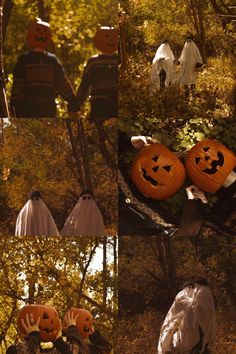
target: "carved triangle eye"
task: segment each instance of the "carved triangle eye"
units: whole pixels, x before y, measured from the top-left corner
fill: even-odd
[[[163,166],[163,170],[164,169],[168,172],[170,172],[171,168],[171,166],[167,165],[169,166]]]
[[[155,172],[157,172],[159,168],[159,167],[160,166],[156,166],[151,169]]]
[[[201,158],[197,157],[195,158],[195,162],[198,166],[199,161],[200,163]]]
[[[158,162],[157,161],[159,157],[158,155],[154,155],[152,159],[154,162]]]
[[[209,147],[204,147],[203,149],[206,153],[210,148]]]

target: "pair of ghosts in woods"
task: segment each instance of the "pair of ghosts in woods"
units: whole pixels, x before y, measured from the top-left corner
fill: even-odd
[[[63,229],[59,232],[50,211],[42,200],[40,191],[33,191],[31,194],[29,199],[20,212],[17,218],[15,230],[15,235],[18,236],[89,236],[100,236],[105,235],[105,229],[102,215],[97,205],[90,190],[85,190],[81,193],[77,203],[69,215],[64,225]]]
[[[185,166],[181,163],[178,157],[165,146],[158,143],[151,144],[143,148],[136,157],[133,162],[130,175],[133,182],[141,193],[148,197],[157,200],[167,199],[178,191],[184,183],[187,174],[190,179],[198,189],[204,192],[214,193],[222,187],[227,188],[236,183],[236,174],[234,170],[236,166],[236,157],[234,153],[217,141],[213,140],[203,140],[195,145],[187,154]]]
[[[150,93],[152,96],[155,92],[160,90],[163,81],[164,87],[168,87],[172,83],[178,83],[185,86],[192,85],[196,85],[197,75],[197,68],[203,65],[203,61],[201,55],[197,46],[191,37],[188,37],[185,43],[179,59],[180,67],[178,74],[176,72],[175,62],[175,58],[173,53],[170,47],[168,40],[164,40],[162,44],[158,48],[152,63],[152,67],[150,75]],[[163,80],[160,78],[163,77]]]

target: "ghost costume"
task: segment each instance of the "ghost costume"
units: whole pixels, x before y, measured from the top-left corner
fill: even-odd
[[[197,77],[196,64],[203,64],[202,58],[198,48],[195,43],[191,40],[185,42],[179,61],[180,61],[180,69],[178,75],[178,80],[180,84],[185,85],[195,85]]]
[[[165,319],[161,329],[160,334],[157,353],[162,354],[176,349],[181,353],[189,352],[192,349],[200,342],[200,332],[199,325],[203,333],[202,346],[202,351],[204,351],[207,343],[210,343],[214,340],[216,327],[216,322],[214,302],[210,289],[206,286],[202,286],[197,284],[194,289],[186,288],[178,293]]]
[[[174,77],[174,67],[175,69],[174,62],[175,58],[169,44],[167,43],[162,43],[158,48],[152,63],[152,68],[150,76],[150,94],[154,94],[155,92],[160,90],[160,74],[162,70],[164,70],[166,75],[165,80],[165,87],[168,87],[171,81]]]
[[[161,328],[159,340],[158,345],[158,354],[163,354],[176,348],[180,351],[184,352],[190,349],[197,344],[200,339],[198,328],[194,325],[192,308],[193,294],[193,289],[188,287],[179,292],[176,297],[167,315]]]
[[[193,310],[194,318],[195,321],[201,329],[203,333],[202,346],[201,350],[204,351],[207,344],[213,342],[216,334],[216,314],[213,296],[209,287],[198,284],[194,287],[193,298],[193,302],[192,306]]]
[[[19,214],[17,218],[15,232],[15,236],[60,236],[53,218],[50,212],[44,202],[40,199],[38,200],[29,200],[22,209]]]
[[[105,235],[105,231],[104,227],[103,218],[100,211],[95,202],[93,198],[88,199],[86,195],[82,195],[79,199],[76,205],[70,214],[66,221],[62,231],[60,232],[64,236],[100,236]],[[86,199],[82,198],[86,197]]]

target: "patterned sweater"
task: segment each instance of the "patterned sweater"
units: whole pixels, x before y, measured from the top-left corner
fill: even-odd
[[[118,85],[118,57],[116,54],[110,55],[100,54],[102,55],[97,55],[89,59],[83,73],[82,79],[76,96],[74,106],[77,112],[79,109],[89,95],[91,99],[91,107],[90,118],[111,118],[117,116],[117,107]]]
[[[55,98],[59,95],[69,103],[69,111],[72,107],[71,106],[74,96],[71,84],[66,76],[63,68],[54,54],[46,52],[39,52],[31,51],[20,56],[15,66],[13,76],[13,83],[10,106],[15,110],[16,117],[55,117],[56,111],[56,107]]]

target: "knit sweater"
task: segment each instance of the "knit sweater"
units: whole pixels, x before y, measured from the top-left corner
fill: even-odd
[[[72,109],[71,104],[74,97],[72,87],[66,75],[62,66],[54,54],[46,52],[41,52],[31,51],[20,56],[15,66],[13,74],[13,83],[10,106],[15,110],[15,115],[18,117],[55,117],[56,113],[56,107],[55,98],[59,95],[69,103],[69,110]]]

